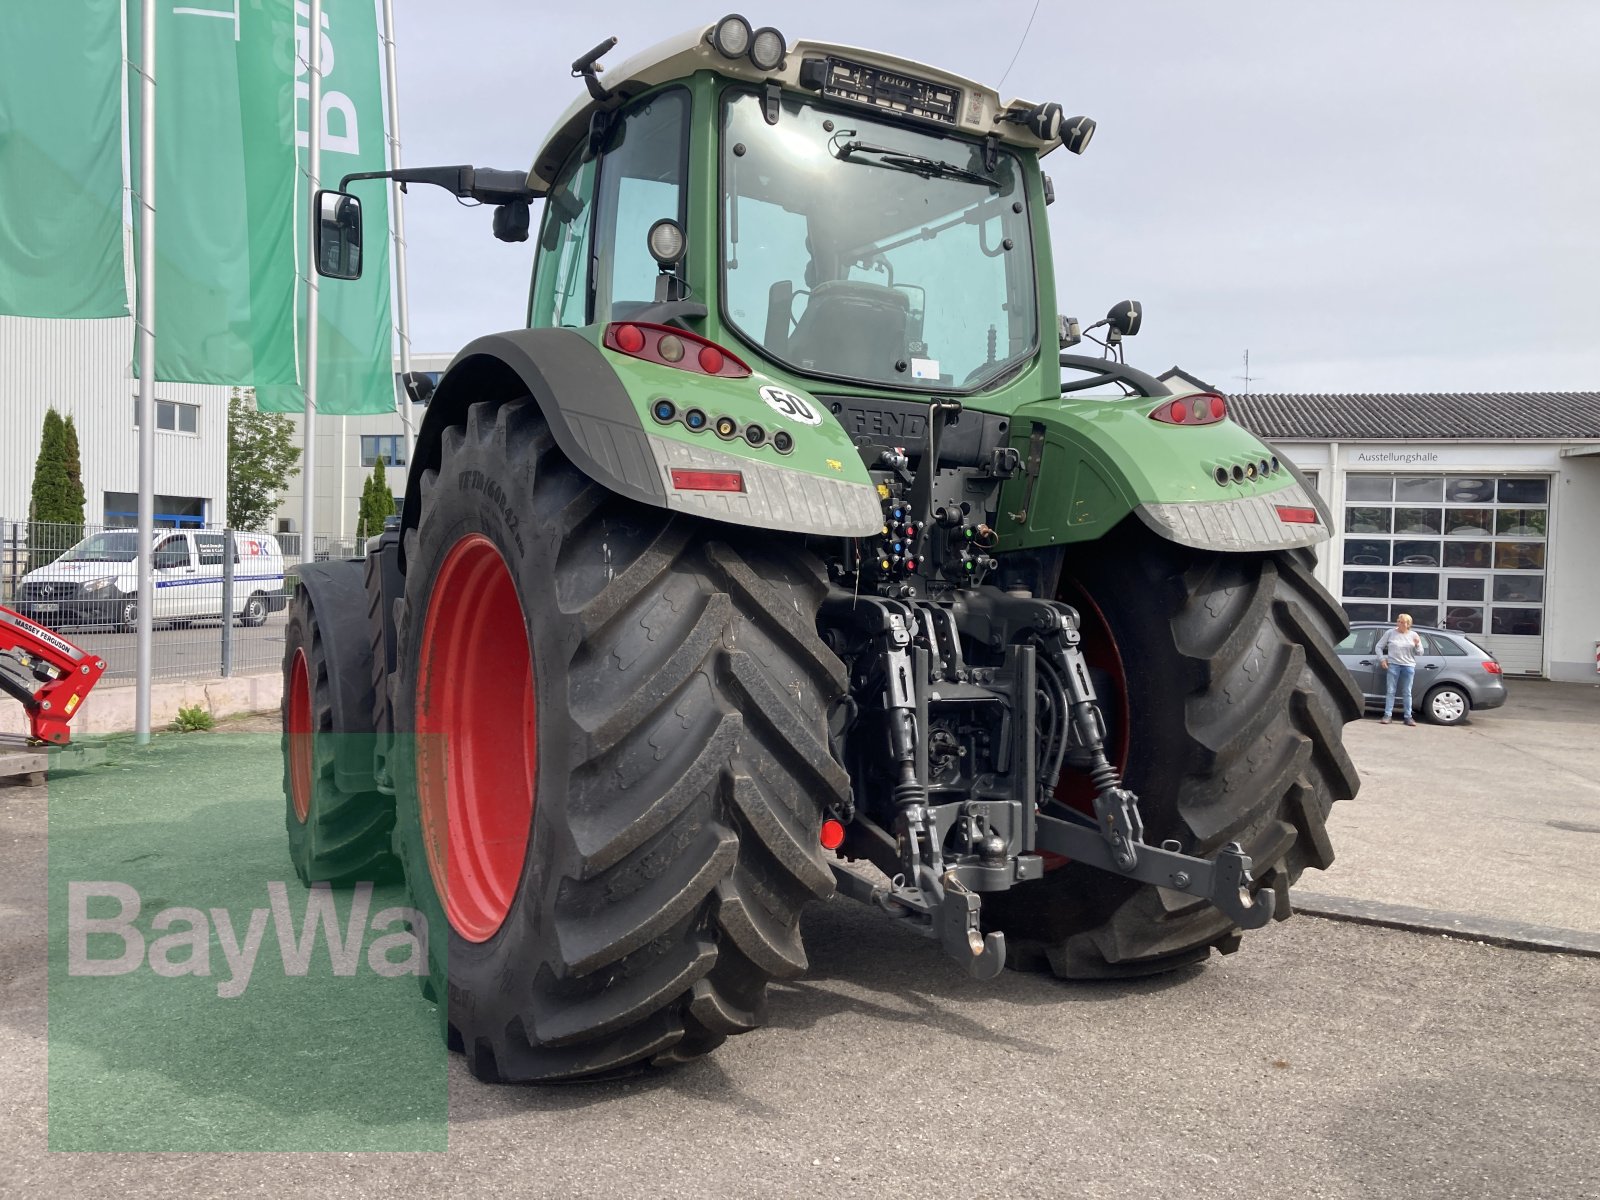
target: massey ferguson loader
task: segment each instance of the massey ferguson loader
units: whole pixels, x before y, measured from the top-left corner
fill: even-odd
[[[768,981],[802,972],[801,909],[838,891],[921,933],[984,980],[1011,964],[1071,980],[1152,975],[1237,949],[1242,932],[1290,915],[1290,884],[1332,860],[1326,814],[1359,785],[1340,738],[1360,703],[1333,652],[1347,620],[1311,573],[1330,513],[1294,468],[1230,418],[1224,396],[1177,392],[1122,361],[1142,314],[1128,301],[1088,329],[1058,315],[1045,157],[1087,147],[1094,122],[890,55],[798,39],[730,15],[601,73],[613,38],[572,64],[586,87],[523,173],[456,166],[353,175],[313,199],[319,272],[334,279],[360,275],[360,180],[434,184],[493,207],[496,236],[537,242],[526,327],[479,338],[462,349],[428,401],[398,520],[359,560],[304,565],[287,628],[284,715],[288,838],[302,880],[338,884],[401,873],[428,926],[426,996],[438,1002],[443,1034],[485,1081],[563,1080],[691,1059],[762,1023]]]

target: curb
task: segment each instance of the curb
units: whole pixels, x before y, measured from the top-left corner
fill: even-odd
[[[158,680],[151,684],[151,727],[160,730],[173,720],[181,707],[199,705],[218,718],[239,714],[276,710],[282,698],[282,674],[276,672],[192,680]],[[135,729],[136,689],[131,683],[110,686],[103,684],[93,690],[71,722],[74,741],[84,736],[131,732]],[[24,711],[18,705],[0,705],[0,734],[25,734],[27,727]]]
[[[1307,893],[1291,892],[1291,902],[1296,913],[1332,920],[1473,940],[1512,949],[1600,958],[1600,934],[1556,927],[1550,927],[1478,915]]]

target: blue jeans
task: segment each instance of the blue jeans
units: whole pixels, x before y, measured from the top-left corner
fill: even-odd
[[[1412,691],[1415,672],[1415,666],[1404,665],[1391,661],[1386,674],[1386,694],[1384,714],[1385,719],[1391,718],[1395,704],[1397,687],[1402,691],[1403,715],[1406,720],[1412,720]]]

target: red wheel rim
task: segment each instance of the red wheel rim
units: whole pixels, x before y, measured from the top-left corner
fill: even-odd
[[[495,545],[481,534],[470,534],[452,546],[432,585],[424,631],[417,695],[417,784],[422,833],[431,873],[452,929],[471,942],[485,942],[502,927],[522,877],[531,831],[537,773],[535,678],[523,612],[508,567]]]
[[[308,664],[304,651],[297,649],[292,663],[289,684],[287,727],[291,803],[297,820],[303,824],[308,819],[312,786],[313,732]]]

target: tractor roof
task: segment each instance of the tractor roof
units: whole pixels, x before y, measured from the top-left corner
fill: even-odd
[[[1059,139],[1043,140],[1016,122],[999,120],[1003,112],[1034,107],[1031,102],[1015,99],[1003,105],[995,91],[965,77],[880,52],[809,40],[789,42],[782,62],[776,70],[762,71],[746,57],[728,58],[718,51],[710,41],[715,25],[694,28],[640,52],[605,73],[604,82],[612,94],[605,102],[582,95],[566,110],[539,151],[529,175],[529,184],[542,193],[550,187],[571,150],[586,136],[593,112],[613,109],[651,88],[707,70],[755,84],[775,83],[790,90],[816,90],[802,84],[799,77],[805,60],[841,59],[959,90],[960,100],[953,125],[942,125],[954,131],[977,136],[995,135],[1005,142],[1046,153],[1062,144]]]

